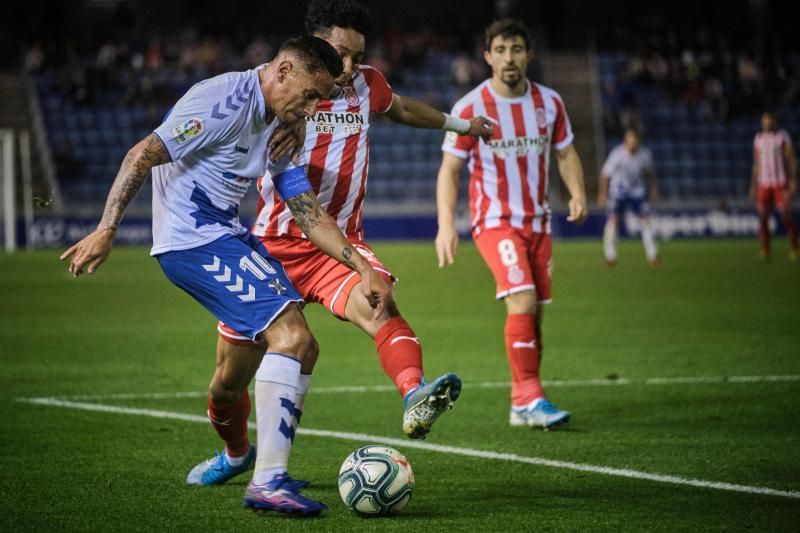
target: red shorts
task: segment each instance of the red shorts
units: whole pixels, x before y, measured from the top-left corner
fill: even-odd
[[[787,192],[785,188],[781,187],[758,187],[757,204],[757,209],[762,212],[768,211],[774,205],[777,210],[784,211],[786,207]]]
[[[473,239],[480,253],[494,275],[497,287],[496,298],[501,299],[511,294],[527,290],[536,290],[537,303],[551,303],[552,251],[552,239],[550,234],[526,231],[511,227],[486,229]]]
[[[259,237],[270,255],[282,264],[291,282],[306,302],[320,303],[326,307],[338,318],[345,320],[345,309],[352,290],[361,279],[358,274],[323,252],[307,239],[288,237]],[[375,255],[371,248],[365,242],[350,240],[353,246],[388,283],[392,284],[397,280]],[[232,344],[252,346],[253,342],[238,334],[220,322],[217,327],[221,337]]]

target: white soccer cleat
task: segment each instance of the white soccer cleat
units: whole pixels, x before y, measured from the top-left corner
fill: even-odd
[[[571,417],[571,413],[557,408],[545,398],[540,398],[535,400],[529,405],[522,407],[512,407],[510,413],[509,420],[509,424],[516,427],[521,426],[528,426],[534,428],[552,429],[568,423]]]

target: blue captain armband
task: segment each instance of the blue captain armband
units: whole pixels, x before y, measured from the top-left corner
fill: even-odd
[[[312,190],[312,186],[303,168],[301,167],[295,167],[291,169],[275,176],[272,180],[276,190],[283,201],[298,195]]]

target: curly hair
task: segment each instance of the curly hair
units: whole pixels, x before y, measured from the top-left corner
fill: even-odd
[[[368,34],[371,29],[371,22],[368,9],[364,6],[351,0],[311,0],[305,19],[305,26],[308,34],[328,35],[333,27],[350,28],[364,35]]]

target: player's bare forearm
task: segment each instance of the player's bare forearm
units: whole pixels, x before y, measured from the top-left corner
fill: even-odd
[[[562,179],[570,192],[569,209],[568,221],[580,224],[584,222],[588,215],[586,204],[586,198],[583,169],[579,155],[572,144],[563,150],[556,152],[559,170]]]
[[[645,175],[646,175],[651,200],[654,201],[658,198],[658,194],[657,179],[653,171],[647,171]]]
[[[440,268],[453,263],[458,249],[458,236],[455,225],[455,214],[457,203],[459,173],[465,162],[445,152],[437,179],[437,198],[438,232],[434,243],[437,252],[438,264]]]
[[[158,137],[152,133],[132,148],[125,157],[108,196],[104,212],[97,229],[72,246],[61,255],[60,260],[70,259],[69,271],[76,277],[82,274],[85,268],[91,275],[108,258],[116,232],[125,210],[140,189],[152,167],[169,162],[170,158],[166,149]]]
[[[418,100],[408,97],[395,95],[391,106],[385,115],[393,121],[402,124],[414,127],[433,129],[442,127],[444,123],[444,116],[442,112]]]
[[[571,145],[562,151],[557,151],[557,156],[559,172],[572,197],[585,199],[585,189],[583,167],[579,156],[575,147]]]
[[[492,124],[486,118],[478,116],[463,121],[463,131],[456,126],[446,126],[446,114],[418,100],[408,97],[394,95],[393,103],[385,115],[393,121],[402,124],[419,128],[451,130],[461,134],[474,136],[488,140],[493,134]],[[460,119],[450,118],[450,120],[462,121]]]
[[[131,149],[124,159],[107,199],[106,204],[98,229],[116,231],[126,208],[141,188],[152,168],[170,162],[170,156],[162,142],[155,134],[151,134]]]
[[[286,203],[301,230],[319,249],[351,269],[361,273],[371,268],[368,263],[360,254],[355,251],[338,226],[333,218],[322,208],[316,195],[313,191],[308,191],[288,199]]]

